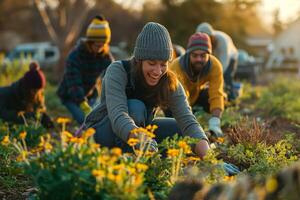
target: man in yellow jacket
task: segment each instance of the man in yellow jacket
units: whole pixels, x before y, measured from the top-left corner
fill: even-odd
[[[221,116],[224,109],[224,96],[223,83],[224,85],[222,66],[218,59],[212,55],[212,47],[210,38],[207,34],[198,32],[194,34],[189,38],[186,53],[173,61],[170,66],[170,69],[175,73],[182,84],[186,92],[191,107],[192,106],[201,106],[204,110],[212,115],[209,121],[209,130],[218,137],[224,136],[221,129]]]

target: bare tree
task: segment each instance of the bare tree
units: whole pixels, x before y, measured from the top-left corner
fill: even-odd
[[[83,23],[89,12],[96,3],[96,0],[34,0],[36,6],[40,14],[44,24],[46,28],[53,43],[59,47],[61,54],[61,59],[55,71],[62,71],[64,66],[63,63],[66,56],[71,47],[74,43],[79,34],[81,29],[84,24]]]

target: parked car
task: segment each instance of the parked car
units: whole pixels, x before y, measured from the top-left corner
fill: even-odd
[[[59,61],[60,55],[58,47],[54,45],[49,42],[40,42],[38,43],[31,43],[21,44],[15,47],[8,55],[8,59],[12,60],[14,59],[18,59],[26,57],[32,57],[30,58],[39,62],[41,67],[44,68],[49,68],[54,66]]]
[[[252,56],[249,55],[248,52],[242,49],[239,49],[238,52],[238,65],[237,70],[235,76],[235,78],[240,79],[244,79],[248,80],[252,83],[254,84],[256,83],[259,71],[259,62],[256,62],[256,59]]]

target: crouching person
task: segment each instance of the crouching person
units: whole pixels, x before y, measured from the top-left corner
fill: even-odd
[[[126,141],[137,136],[130,132],[139,127],[144,127],[150,124],[159,126],[155,133],[156,137],[150,141],[154,147],[164,139],[177,133],[183,136],[189,136],[200,140],[196,143],[194,151],[199,157],[203,157],[209,149],[208,140],[203,130],[192,113],[183,88],[174,74],[167,68],[172,57],[172,43],[168,32],[166,28],[158,23],[151,22],[146,24],[137,38],[132,59],[127,61],[118,61],[111,64],[108,68],[104,77],[101,95],[101,101],[87,117],[83,126],[86,128],[93,127],[97,130],[94,136],[95,141],[103,146],[110,147],[119,147],[126,151],[129,147]],[[158,106],[163,107],[169,107],[173,114],[174,118],[154,118],[154,111]]]
[[[44,90],[46,83],[46,79],[44,74],[41,70],[37,62],[33,62],[29,64],[30,69],[25,74],[22,78],[8,86],[0,88],[0,119],[4,121],[19,124],[25,123],[26,121],[31,119],[38,120],[38,115],[41,123],[45,128],[53,128],[54,125],[51,119],[46,113],[46,109],[44,95]]]
[[[91,111],[98,97],[97,84],[97,80],[102,77],[106,69],[114,59],[110,51],[109,45],[111,38],[111,32],[108,21],[102,16],[95,16],[89,25],[86,32],[86,37],[79,40],[76,46],[70,53],[66,61],[65,71],[61,82],[57,90],[57,94],[63,104],[70,112],[75,120],[80,124],[82,124],[86,115]]]

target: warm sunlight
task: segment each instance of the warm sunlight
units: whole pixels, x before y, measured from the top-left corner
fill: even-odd
[[[279,8],[280,10],[280,18],[283,22],[287,22],[295,19],[299,15],[297,15],[300,11],[300,1],[298,0],[284,0],[286,1],[280,0],[263,0],[262,3],[260,10],[261,10],[262,16],[264,16],[267,23],[269,23],[271,22],[273,18],[273,14],[275,10]]]

